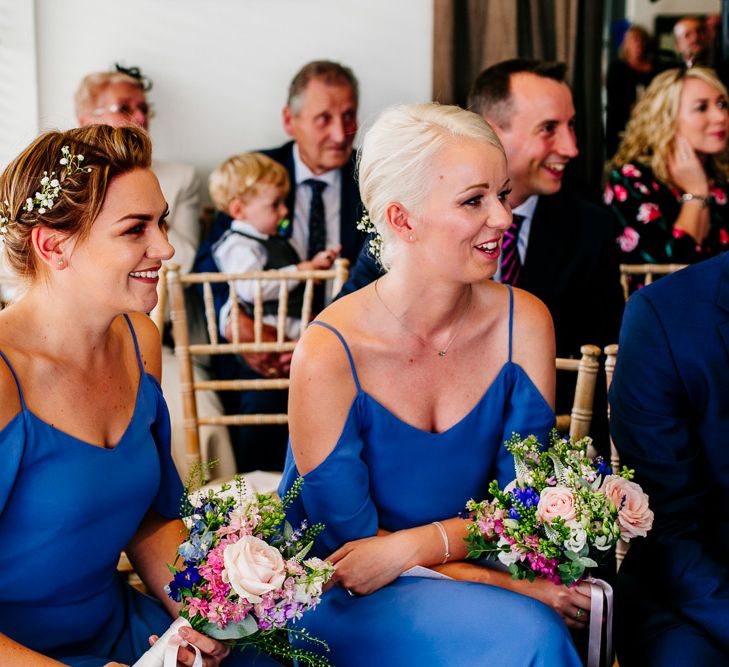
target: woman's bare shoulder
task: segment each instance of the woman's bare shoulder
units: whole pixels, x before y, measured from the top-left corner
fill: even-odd
[[[366,331],[362,326],[366,319],[365,303],[359,291],[341,298],[328,306],[316,319],[317,324],[311,323],[297,344],[294,354],[294,363],[300,363],[321,373],[352,373],[345,346],[351,350],[360,346]]]
[[[139,313],[133,313],[128,315],[138,342],[141,355],[145,371],[155,377],[159,380],[161,376],[161,338],[157,327],[149,316]],[[122,315],[114,322],[124,334],[129,328]]]
[[[21,403],[18,385],[12,372],[6,361],[0,356],[0,429],[3,429],[21,410]],[[0,350],[9,357],[12,357],[12,347],[0,336]]]

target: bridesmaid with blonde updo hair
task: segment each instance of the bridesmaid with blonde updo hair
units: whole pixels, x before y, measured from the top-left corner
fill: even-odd
[[[332,663],[351,666],[390,665],[475,665],[576,667],[579,662],[566,627],[585,628],[590,606],[588,585],[561,589],[545,579],[514,581],[509,574],[466,562],[466,522],[459,517],[469,499],[486,497],[489,482],[496,477],[503,486],[514,477],[513,460],[502,444],[515,432],[545,437],[554,424],[554,332],[547,308],[530,294],[490,280],[499,265],[501,241],[512,220],[507,198],[510,191],[504,151],[494,131],[479,115],[451,106],[415,104],[386,109],[366,133],[360,154],[359,181],[363,201],[379,238],[375,245],[387,273],[372,284],[331,304],[305,332],[295,350],[291,369],[289,453],[280,492],[286,491],[300,473],[305,481],[290,518],[326,524],[315,550],[336,563],[335,584],[307,621],[307,629],[330,643]],[[416,565],[439,569],[454,580],[403,575]]]

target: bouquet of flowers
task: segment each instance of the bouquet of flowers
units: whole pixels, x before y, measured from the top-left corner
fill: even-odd
[[[514,579],[534,580],[537,575],[546,577],[554,583],[571,586],[584,577],[586,569],[597,567],[621,537],[628,542],[632,537],[645,536],[652,526],[653,514],[648,505],[648,498],[639,485],[631,481],[634,472],[625,467],[615,474],[600,456],[592,460],[586,454],[591,438],[574,442],[561,438],[553,430],[548,448],[545,452],[534,435],[522,440],[517,434],[504,444],[515,460],[516,478],[502,491],[495,480],[488,487],[493,500],[469,501],[467,505],[473,519],[468,528],[469,557],[496,558],[508,567]]]
[[[188,623],[196,630],[236,647],[251,645],[272,656],[320,667],[330,664],[321,654],[309,649],[295,648],[289,641],[290,636],[305,640],[328,652],[326,643],[291,625],[319,603],[323,586],[335,572],[333,564],[314,557],[306,558],[316,536],[324,529],[321,524],[309,526],[305,521],[295,531],[285,519],[285,509],[300,491],[303,479],[299,478],[280,501],[269,494],[246,495],[242,479],[236,476],[234,488],[226,484],[218,491],[187,493],[183,503],[183,511],[189,531],[187,539],[180,545],[175,563],[169,567],[174,578],[166,588],[167,595],[182,604],[179,620],[170,628],[177,637],[178,622]],[[157,643],[163,645],[164,636]]]

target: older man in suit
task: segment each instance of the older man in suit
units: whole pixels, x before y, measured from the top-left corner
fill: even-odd
[[[357,128],[358,82],[348,67],[329,61],[314,61],[304,66],[296,75],[290,85],[287,103],[282,112],[284,129],[293,140],[277,148],[261,151],[287,168],[292,186],[286,202],[292,218],[292,225],[281,232],[289,237],[302,258],[309,258],[325,247],[341,245],[341,256],[354,261],[364,239],[355,226],[361,215],[361,205],[355,173],[355,164],[352,147]],[[319,229],[318,211],[323,205],[324,229]]]
[[[287,168],[292,186],[286,202],[290,219],[278,232],[289,239],[301,258],[310,258],[324,248],[341,247],[340,255],[354,262],[365,237],[355,226],[361,215],[361,204],[355,174],[353,143],[357,128],[358,82],[349,67],[330,61],[315,61],[307,64],[295,75],[290,85],[287,102],[282,113],[283,127],[292,140],[279,147],[261,151]],[[283,466],[287,436],[286,426],[239,426],[232,430],[238,470],[279,469]],[[214,359],[216,376],[227,378],[254,378],[287,374],[291,355],[246,355],[245,359],[227,357]],[[287,412],[287,391],[248,392],[225,396],[228,411],[246,414]],[[219,214],[213,231],[206,243],[211,244],[230,226],[230,218]],[[239,322],[242,339],[253,339],[252,320],[241,312]],[[267,328],[263,333],[264,340],[275,340],[275,331]]]
[[[610,392],[611,430],[623,463],[635,470],[635,477],[648,495],[656,518],[647,538],[632,543],[618,575],[617,637],[620,666],[661,667],[688,665],[716,667],[729,665],[729,414],[729,253],[672,274],[634,294],[628,302],[621,334],[618,360]]]

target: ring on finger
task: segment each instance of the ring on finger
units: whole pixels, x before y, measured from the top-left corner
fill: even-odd
[[[581,608],[577,608],[575,615],[575,620],[579,620],[586,614],[585,610]]]
[[[350,597],[356,597],[356,593],[347,588],[345,588],[345,590]]]

